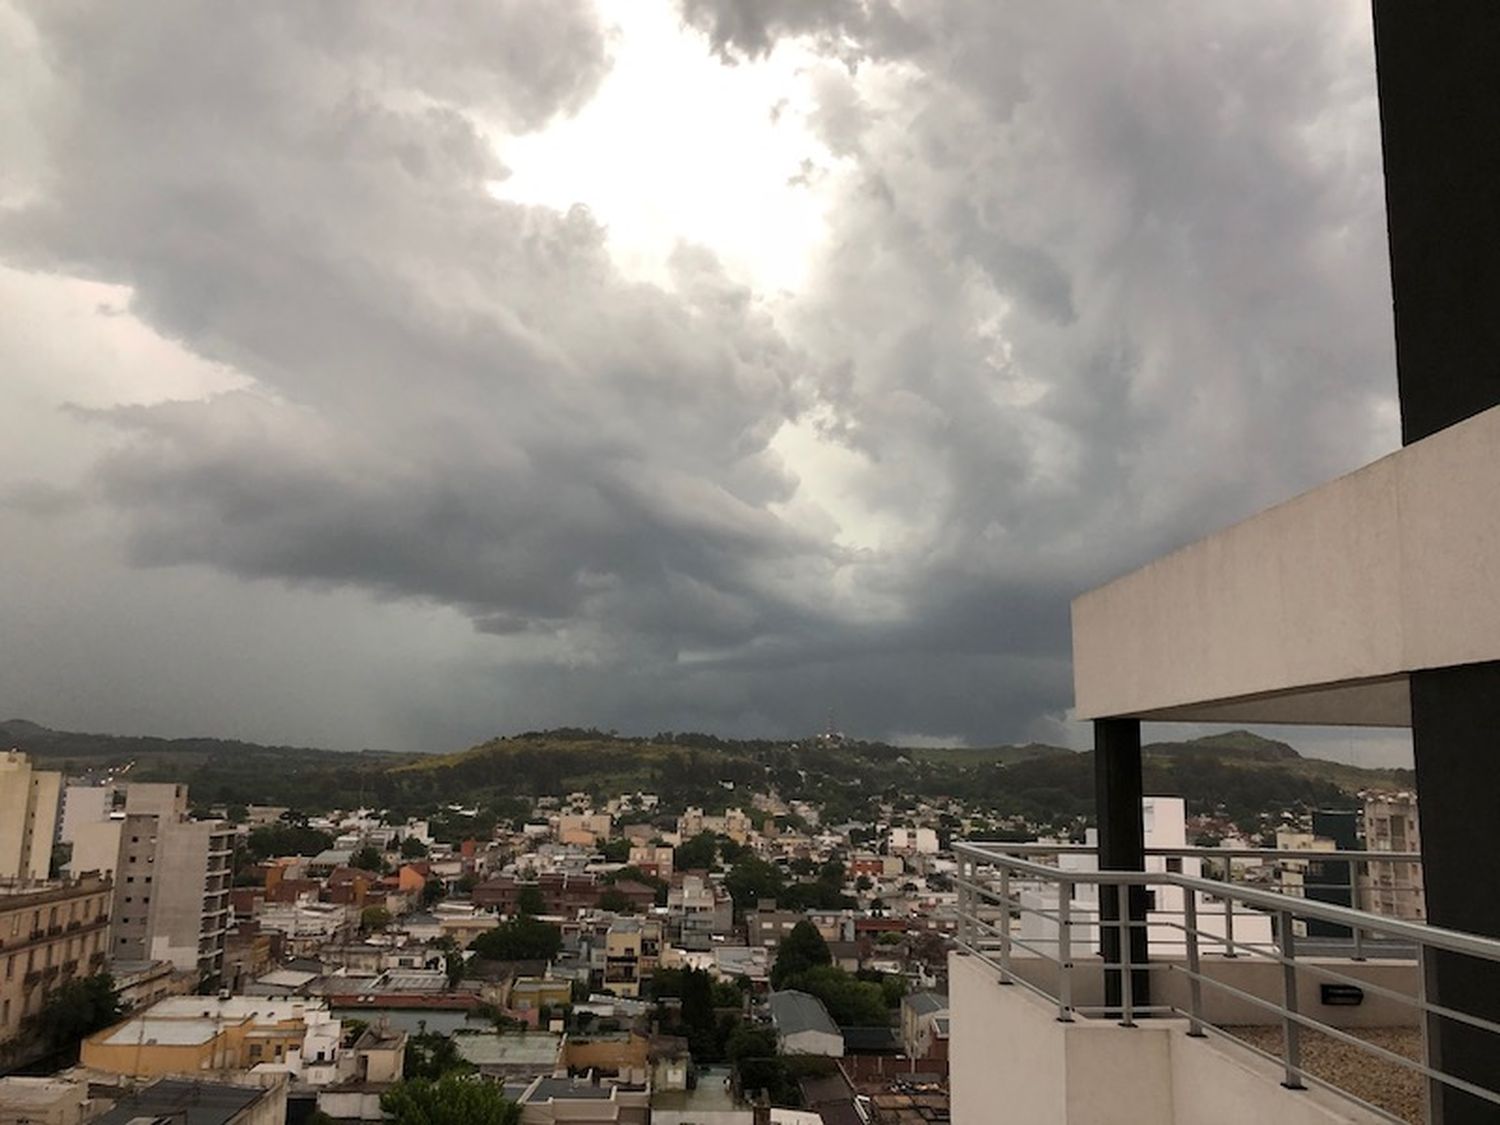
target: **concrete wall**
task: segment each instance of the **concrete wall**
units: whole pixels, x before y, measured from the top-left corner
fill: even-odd
[[[1410,717],[1403,673],[1500,658],[1500,504],[1500,408],[1494,408],[1082,596],[1073,603],[1075,690],[1079,718],[1118,716],[1406,725]],[[1254,696],[1301,690],[1295,699],[1268,701]],[[1350,680],[1359,684],[1337,691],[1312,690]],[[1235,706],[1204,707],[1212,701],[1239,701]]]
[[[952,1114],[955,1125],[981,1125],[1003,1119],[1038,1125],[1222,1125],[1321,1125],[1371,1123],[1380,1119],[1325,1091],[1289,1091],[1280,1086],[1281,1072],[1245,1050],[1216,1039],[1189,1039],[1182,1020],[1150,1020],[1128,1029],[1106,1020],[1057,1021],[1056,1008],[1019,986],[1000,986],[992,969],[974,957],[950,956]]]
[[[1326,979],[1306,970],[1298,974],[1299,1011],[1335,1027],[1372,1027],[1417,1026],[1412,1006],[1368,992],[1359,1006],[1324,1005],[1319,987]],[[1212,954],[1201,959],[1200,968],[1204,976],[1273,1003],[1281,1003],[1283,988],[1280,964],[1248,955],[1230,959]],[[1373,959],[1358,963],[1346,959],[1306,958],[1308,966],[1324,965],[1341,974],[1410,996],[1416,996],[1420,978],[1416,961]],[[1265,1025],[1280,1022],[1277,1016],[1262,1007],[1204,983],[1203,991],[1204,1019],[1219,1025]],[[1073,985],[1074,1007],[1102,1007],[1104,1003],[1103,972],[1094,956],[1076,958]],[[1188,977],[1164,968],[1153,972],[1153,1001],[1186,1011],[1190,1005]],[[1059,971],[1055,963],[1041,958],[1014,957],[1011,967],[1019,976],[1051,995],[1057,995]],[[1154,964],[1184,966],[1182,960],[1169,961],[1156,960]]]

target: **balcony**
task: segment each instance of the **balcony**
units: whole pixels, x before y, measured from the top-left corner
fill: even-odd
[[[1422,1052],[1422,1030],[1451,1020],[1496,1035],[1500,1026],[1476,1014],[1426,1001],[1420,964],[1456,955],[1500,963],[1500,942],[1275,890],[1171,871],[1098,872],[1084,849],[960,842],[958,951],[951,958],[953,1104],[956,1122],[986,1120],[996,1104],[1036,1125],[1212,1120],[1227,1123],[1275,1120],[1281,1124],[1424,1121],[1431,1087],[1460,1091],[1500,1117],[1500,1072],[1484,1083],[1450,1073]],[[1367,853],[1256,852],[1273,867],[1295,861],[1348,861],[1352,874]],[[1220,854],[1217,849],[1152,849],[1189,867]]]

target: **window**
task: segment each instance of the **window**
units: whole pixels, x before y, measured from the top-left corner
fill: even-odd
[[[14,965],[15,957],[12,955],[6,959],[5,976],[6,981],[12,979],[14,974]]]

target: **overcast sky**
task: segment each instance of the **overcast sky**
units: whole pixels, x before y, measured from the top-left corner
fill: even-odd
[[[443,750],[501,733],[560,724],[780,737],[838,725],[861,736],[958,742],[1087,739],[1070,720],[1068,601],[1080,591],[1395,448],[1399,441],[1369,6],[1365,0],[1152,0],[1084,5],[990,0],[518,0],[449,4],[0,1],[0,715],[66,728]],[[1362,744],[1333,734],[1340,756],[1399,756],[1399,739]]]

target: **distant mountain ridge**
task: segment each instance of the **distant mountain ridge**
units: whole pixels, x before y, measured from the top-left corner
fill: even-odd
[[[517,808],[520,798],[585,791],[598,798],[639,790],[657,793],[668,808],[692,804],[720,808],[746,801],[745,792],[767,787],[820,804],[834,821],[871,809],[868,801],[948,796],[1037,824],[1069,825],[1093,813],[1093,755],[1039,743],[982,747],[906,747],[818,736],[799,741],[726,739],[711,734],[665,732],[644,738],[585,728],[563,728],[499,737],[453,753],[344,752],[211,738],[171,739],[55,731],[23,719],[0,722],[0,750],[17,746],[45,764],[78,773],[105,766],[128,769],[129,780],[186,782],[195,802],[280,804],[311,809],[367,805],[399,811],[429,809],[436,804]],[[1151,743],[1143,748],[1147,792],[1182,794],[1191,811],[1249,817],[1296,808],[1346,806],[1364,789],[1408,788],[1414,783],[1410,770],[1367,769],[1303,756],[1289,744],[1238,730],[1185,741]]]

